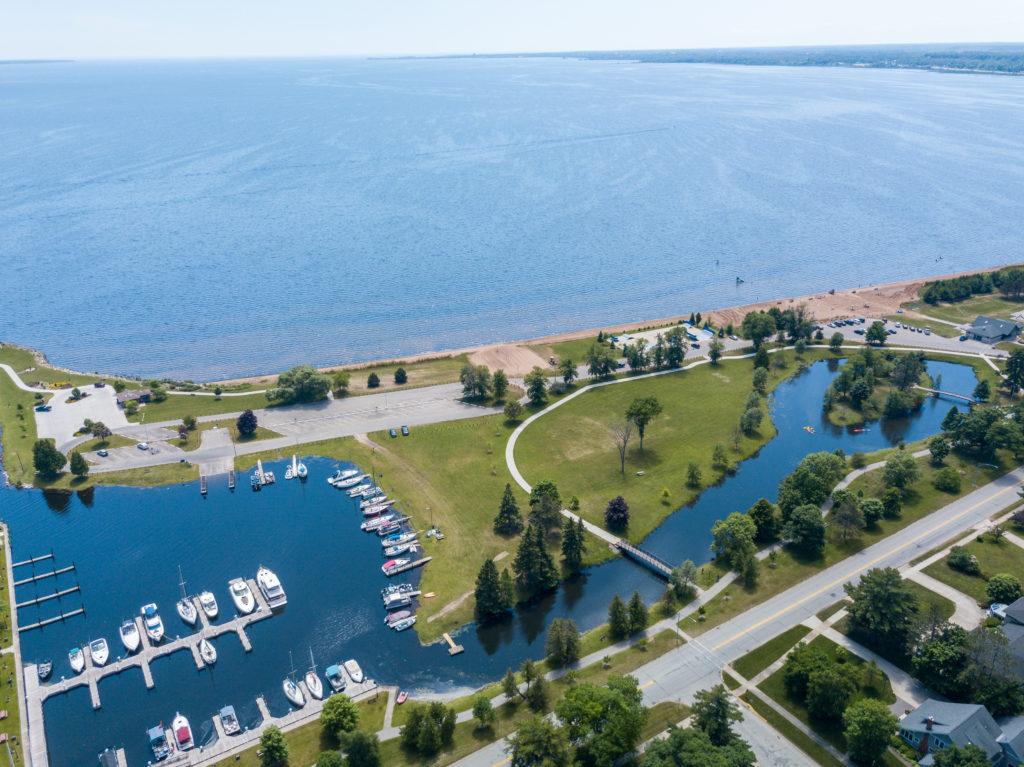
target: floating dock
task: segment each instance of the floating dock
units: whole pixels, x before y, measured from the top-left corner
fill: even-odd
[[[85,615],[85,607],[81,607],[66,613],[62,612],[60,615],[45,619],[35,623],[19,626],[18,629],[19,633],[41,628],[55,623],[62,622],[67,619],[80,615]]]
[[[448,650],[450,657],[464,652],[464,647],[453,640],[449,633],[445,632],[443,635],[444,640],[448,645]]]
[[[54,555],[52,551],[50,553],[13,563],[12,567],[16,568],[22,566],[31,565],[41,561],[53,559]]]
[[[61,568],[52,570],[48,572],[33,575],[33,576],[14,581],[13,585],[16,587],[51,577],[55,577],[65,573],[71,572],[76,569],[76,565],[72,564]]]
[[[206,475],[200,475],[200,491],[201,495],[206,495],[208,491],[208,486],[207,479]]]
[[[431,561],[432,557],[428,556],[409,563],[401,567],[391,570],[385,574],[389,577],[394,576],[422,566]]]
[[[80,591],[80,585],[76,585],[62,590],[55,590],[52,594],[48,594],[24,601],[16,603],[15,607],[18,609],[48,601],[53,599],[57,599]]]

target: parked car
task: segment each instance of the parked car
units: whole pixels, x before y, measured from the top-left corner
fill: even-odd
[[[42,405],[38,405],[33,409],[37,412],[49,412],[52,410],[52,406],[44,404]]]
[[[139,442],[136,446],[139,450],[146,451],[147,451],[151,448],[147,442]]]
[[[967,335],[965,334],[961,334],[963,335],[960,335],[958,340],[962,342],[967,340]]]
[[[730,334],[729,339],[733,341],[737,341],[739,340],[737,336],[735,335],[731,335]]]
[[[395,438],[397,437],[397,433],[396,429],[392,428],[389,429],[389,434],[391,438]]]
[[[865,330],[861,328],[857,328],[854,330],[855,334],[861,335],[865,335]]]
[[[410,433],[409,428],[406,424],[401,427],[401,432],[403,436],[409,436]]]
[[[106,385],[104,381],[100,380],[99,380],[94,383],[94,387],[97,388],[104,388]]]
[[[109,453],[107,449],[101,449],[97,451],[97,455],[100,457],[108,457]]]

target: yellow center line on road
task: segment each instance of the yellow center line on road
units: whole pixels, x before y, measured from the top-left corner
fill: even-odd
[[[654,680],[649,680],[639,685],[639,689],[641,690],[646,689],[655,684]]]
[[[491,767],[503,767],[511,762],[511,757],[507,757],[499,762],[494,763]]]
[[[936,530],[947,527],[984,505],[1004,494],[1015,489],[1016,485],[1011,485],[989,496],[948,520],[938,528],[932,528],[871,560],[849,574],[830,582],[808,595],[801,598],[741,631],[713,646],[713,651],[718,651],[745,635],[769,623],[814,598],[870,568],[882,560],[892,557],[899,552],[917,544],[920,540],[933,534]]]

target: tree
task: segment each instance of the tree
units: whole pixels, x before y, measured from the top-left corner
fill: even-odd
[[[503,678],[501,684],[503,693],[507,703],[513,703],[518,695],[518,683],[514,671],[509,668]]]
[[[777,507],[767,499],[761,498],[747,512],[748,516],[753,522],[756,528],[755,539],[758,543],[768,543],[777,539],[779,530],[779,520]]]
[[[889,710],[885,703],[877,699],[863,698],[852,703],[843,714],[844,732],[850,757],[858,764],[871,765],[878,763],[887,749],[898,724],[898,720]]]
[[[884,324],[880,321],[874,321],[867,329],[865,336],[866,342],[870,344],[884,345],[888,335]]]
[[[1024,708],[1024,687],[1015,672],[1017,661],[1010,647],[1006,634],[999,630],[991,630],[983,625],[968,634],[964,645],[965,657],[964,667],[959,679],[963,691],[961,699],[985,706],[994,717],[1006,716],[1020,713]]]
[[[646,746],[640,767],[753,767],[756,761],[753,753],[745,742],[737,737],[725,746],[718,747],[713,744],[703,730],[692,727],[682,729],[670,728],[667,738],[652,741]]]
[[[509,400],[504,407],[504,415],[507,421],[512,422],[518,421],[522,417],[523,408],[520,402],[516,400]]]
[[[806,557],[818,558],[825,547],[825,524],[818,507],[809,503],[794,509],[784,527],[783,534],[797,552]]]
[[[745,514],[738,512],[733,512],[724,520],[717,520],[712,527],[713,540],[711,548],[717,558],[721,558],[732,567],[737,569],[757,550],[754,542],[757,531],[754,521]]]
[[[928,442],[928,448],[930,452],[933,464],[937,466],[942,465],[950,450],[949,442],[942,435],[938,435],[931,438]]]
[[[857,636],[867,644],[900,653],[906,652],[910,642],[918,609],[917,598],[895,568],[875,568],[864,573],[857,585],[846,583],[844,589],[852,601],[848,606],[851,634]]]
[[[288,746],[280,729],[273,725],[269,725],[264,731],[260,738],[260,764],[264,767],[287,767],[289,755]]]
[[[956,745],[934,751],[933,756],[935,767],[991,767],[992,763],[984,750],[972,743],[962,747]]]
[[[408,375],[406,370],[402,367],[398,367],[395,371],[393,377],[394,383],[397,385],[402,385],[408,382]]]
[[[789,653],[783,667],[783,682],[787,695],[794,700],[802,703],[806,700],[811,676],[818,671],[828,666],[832,661],[819,648],[803,643],[799,643],[796,648]]]
[[[351,376],[350,372],[346,370],[340,370],[333,373],[331,380],[332,389],[335,397],[341,397],[347,395]]]
[[[762,344],[762,345],[758,347],[755,353],[753,364],[755,369],[768,369],[770,362],[767,346]]]
[[[991,396],[991,387],[989,381],[986,379],[981,379],[973,390],[973,398],[980,402],[987,402]]]
[[[545,643],[545,651],[551,664],[556,667],[561,667],[574,663],[579,659],[580,643],[580,634],[576,625],[571,619],[555,618],[549,627]]]
[[[510,767],[555,767],[572,764],[572,751],[565,730],[545,718],[534,716],[524,722],[514,734],[508,738],[507,752],[510,756]]]
[[[755,393],[761,396],[766,396],[768,387],[768,372],[766,368],[762,367],[759,367],[754,370],[752,378],[752,388]]]
[[[624,466],[628,445],[632,435],[633,425],[631,421],[627,420],[620,424],[613,426],[611,430],[611,434],[613,438],[620,457],[620,473],[624,474]]]
[[[75,451],[71,453],[70,464],[70,472],[77,477],[84,478],[89,474],[89,465],[79,451]]]
[[[829,342],[829,347],[831,352],[836,353],[840,352],[842,346],[844,341],[844,337],[842,333],[836,332],[831,335]]]
[[[806,706],[812,716],[828,721],[840,719],[859,686],[857,680],[853,677],[854,669],[851,665],[832,662],[812,672],[808,680],[806,702]]]
[[[581,518],[574,522],[571,518],[566,517],[563,525],[561,549],[566,569],[571,573],[575,573],[580,570],[586,549],[585,527]]]
[[[884,516],[888,519],[894,519],[899,517],[902,512],[902,495],[898,489],[894,488],[887,488],[883,493],[881,500],[884,508]]]
[[[493,385],[489,369],[484,365],[465,364],[460,372],[460,382],[463,388],[463,395],[470,399],[485,399],[491,394]]]
[[[490,700],[484,695],[479,695],[474,698],[472,709],[473,716],[476,721],[478,729],[490,727],[496,719],[496,715]]]
[[[941,491],[953,494],[959,494],[961,490],[961,475],[953,468],[947,465],[935,473],[932,483],[935,488]]]
[[[43,476],[52,476],[58,474],[63,468],[66,462],[65,455],[55,448],[55,440],[50,437],[45,439],[37,439],[33,446],[33,460],[35,471]]]
[[[918,480],[920,476],[920,469],[913,455],[903,450],[898,450],[887,460],[883,470],[883,481],[887,487],[897,488],[903,490]]]
[[[247,438],[251,437],[255,434],[258,427],[258,421],[256,416],[251,409],[246,409],[237,417],[236,425],[239,435],[243,438]]]
[[[566,358],[561,360],[558,366],[559,373],[562,377],[563,383],[567,386],[571,385],[577,377],[577,366],[573,360]]]
[[[197,420],[195,416],[191,415],[184,415],[181,421],[188,431],[194,431],[197,426]],[[98,421],[98,425],[105,431],[107,431],[105,425]],[[100,436],[96,434],[96,424],[93,424],[93,432],[95,436]]]
[[[507,595],[503,591],[496,565],[492,559],[488,558],[483,563],[476,579],[475,592],[476,612],[483,617],[490,617],[504,613],[513,606],[506,599]]]
[[[617,594],[613,598],[609,606],[608,617],[609,635],[615,640],[619,640],[624,638],[630,634],[630,623],[627,609],[625,604]]]
[[[564,725],[570,742],[577,746],[577,756],[580,763],[597,767],[613,767],[621,757],[631,753],[639,742],[646,718],[646,711],[642,704],[642,693],[634,677],[612,676],[605,685],[583,684],[570,687],[556,708],[556,716]]]
[[[379,740],[376,734],[358,730],[348,736],[345,748],[347,759],[347,767],[381,767],[381,759],[379,751]]]
[[[765,339],[771,337],[776,331],[776,320],[770,313],[760,311],[746,313],[741,325],[741,332],[743,336],[751,340],[755,347],[760,347]]]
[[[635,398],[628,407],[625,414],[626,419],[630,421],[636,426],[640,442],[640,449],[642,452],[646,428],[649,423],[663,411],[662,405],[656,398],[652,397]]]
[[[341,756],[335,751],[321,751],[316,758],[315,767],[344,767],[344,762]]]
[[[509,536],[519,533],[523,527],[523,520],[510,483],[506,483],[499,510],[494,522],[494,529],[497,534]]]
[[[1021,582],[1016,576],[1008,573],[1001,573],[991,576],[986,585],[986,594],[990,603],[1011,604],[1022,596]]]
[[[351,732],[357,728],[359,720],[359,710],[357,705],[344,695],[332,695],[324,702],[320,717],[320,722],[324,730],[332,736],[338,738],[344,733]]]
[[[829,515],[829,526],[840,541],[844,542],[857,537],[866,525],[865,519],[859,505],[857,497],[851,492],[845,489],[835,491],[832,496],[833,500],[833,505]]]
[[[684,602],[693,599],[696,594],[696,586],[698,570],[692,560],[685,560],[680,566],[673,569],[669,578],[669,588],[673,598]]]
[[[709,343],[708,356],[712,365],[718,365],[723,353],[725,347],[723,342],[715,338]]]
[[[542,675],[538,675],[528,687],[525,692],[524,698],[528,707],[533,711],[538,712],[548,709],[548,700],[549,696],[547,680]]]
[[[509,384],[507,375],[503,369],[499,369],[494,372],[492,379],[492,386],[494,399],[498,401],[503,401],[507,393]]]
[[[1010,354],[1006,362],[1005,375],[1003,386],[1009,390],[1011,398],[1015,395],[1017,391],[1024,387],[1024,350],[1020,349],[1014,349]]]
[[[947,565],[951,568],[969,575],[981,575],[981,570],[977,558],[973,555],[965,548],[961,546],[953,546],[950,550],[947,560]]]
[[[860,501],[860,508],[866,527],[874,527],[885,515],[885,507],[881,500],[874,498],[866,498]]]
[[[694,462],[689,462],[687,469],[686,486],[694,489],[699,488],[701,484],[702,476],[699,466]]]
[[[731,722],[742,721],[742,716],[738,708],[723,685],[719,684],[708,690],[695,692],[692,710],[694,726],[704,731],[715,746],[725,745],[736,737],[731,728]]]
[[[331,385],[331,379],[320,373],[310,365],[299,365],[279,375],[277,385],[267,391],[266,396],[270,404],[283,404],[319,401],[326,398]]]
[[[730,463],[727,455],[725,446],[719,443],[714,446],[712,454],[712,464],[715,468],[722,469],[728,469]]]
[[[796,507],[807,504],[819,506],[828,498],[836,484],[846,473],[847,469],[845,460],[834,453],[822,451],[805,456],[794,471],[783,480],[779,487],[778,502],[784,523],[788,519],[789,515]]]
[[[528,398],[533,406],[540,406],[545,402],[547,390],[547,379],[544,373],[540,367],[535,366],[524,378]]]
[[[615,359],[607,349],[598,345],[592,345],[587,355],[588,367],[588,371],[591,376],[596,378],[603,379],[610,377],[613,373],[615,369]]]
[[[646,629],[649,621],[648,609],[638,592],[634,591],[627,608],[629,625],[631,634],[636,634]]]
[[[553,589],[559,583],[559,574],[544,544],[544,531],[531,523],[526,529],[521,539],[513,565],[516,586],[528,597]]]
[[[614,530],[623,530],[629,525],[629,507],[625,500],[622,496],[617,496],[608,502],[605,512],[605,521],[608,528]]]
[[[967,662],[968,631],[954,624],[946,623],[916,648],[912,660],[913,675],[929,688],[944,696],[952,698],[960,697],[962,686],[960,679]]]
[[[94,421],[90,426],[90,432],[93,437],[104,439],[110,436],[112,432],[102,421]],[[186,425],[188,425],[188,419],[191,419],[193,424],[191,428],[195,429],[195,419],[191,416],[186,416],[184,420],[186,421]]]

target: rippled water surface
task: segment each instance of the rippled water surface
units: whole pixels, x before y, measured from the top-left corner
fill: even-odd
[[[544,59],[362,61],[361,60],[18,64],[0,68],[0,338],[41,347],[57,362],[84,369],[208,378],[271,371],[299,361],[326,363],[425,351],[685,312],[765,298],[1001,263],[1019,257],[1019,221],[1024,220],[1024,80],[1006,77],[834,69],[660,65]]]

